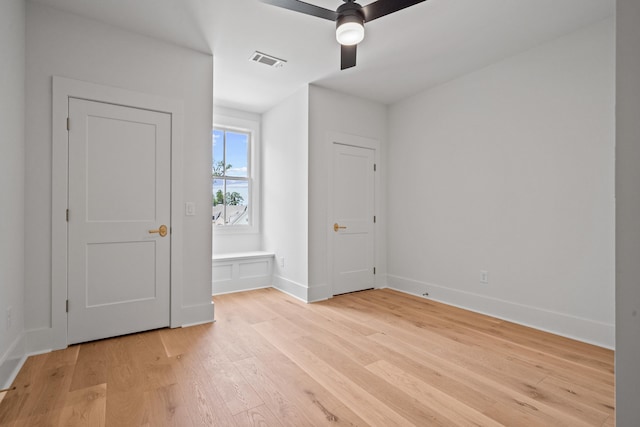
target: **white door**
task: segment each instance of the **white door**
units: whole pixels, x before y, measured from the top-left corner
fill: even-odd
[[[375,150],[333,143],[333,182],[332,186],[333,208],[333,221],[331,233],[333,237],[333,295],[374,288],[374,172]]]
[[[68,293],[68,344],[76,343],[168,326],[170,321],[170,182],[171,118],[169,114],[98,102],[69,98],[70,129],[69,134]]]

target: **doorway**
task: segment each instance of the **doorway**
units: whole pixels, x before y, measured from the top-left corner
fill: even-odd
[[[334,141],[332,148],[332,181],[330,203],[333,207],[331,231],[332,251],[332,265],[331,278],[334,295],[363,290],[375,287],[375,167],[375,149],[348,145]]]
[[[169,326],[170,256],[171,239],[170,222],[171,116],[166,113],[69,97],[69,132],[68,299],[68,344],[76,343]]]
[[[167,326],[180,326],[182,256],[181,251],[182,218],[180,214],[182,179],[181,159],[182,141],[182,106],[180,101],[58,77],[53,78],[52,275],[52,348],[63,348],[70,344]]]

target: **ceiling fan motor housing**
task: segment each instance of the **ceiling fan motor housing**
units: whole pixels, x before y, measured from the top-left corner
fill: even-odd
[[[336,12],[339,16],[336,20],[336,37],[339,43],[345,46],[352,46],[358,44],[364,38],[364,15],[359,4],[352,2],[347,2],[339,7]]]
[[[362,6],[357,3],[353,2],[346,2],[337,9],[336,12],[339,16],[336,22],[337,27],[345,23],[350,22],[354,22],[363,25],[365,20],[364,18],[364,14],[362,11]]]

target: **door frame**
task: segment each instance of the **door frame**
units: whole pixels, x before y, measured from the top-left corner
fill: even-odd
[[[183,229],[182,208],[183,204],[182,197],[183,178],[182,161],[183,137],[183,103],[179,100],[55,76],[53,76],[52,121],[52,237],[51,278],[52,282],[51,307],[52,349],[60,349],[68,347],[66,306],[68,279],[68,224],[66,218],[66,210],[68,206],[68,137],[67,124],[69,97],[166,113],[171,116],[171,163],[170,167],[171,183],[171,211],[170,288],[170,327],[181,327],[180,310],[182,303],[182,239]]]
[[[377,170],[374,176],[374,214],[377,218],[373,228],[373,237],[372,241],[374,254],[374,261],[376,268],[376,274],[374,277],[374,285],[377,288],[386,286],[384,280],[381,280],[383,267],[380,256],[382,252],[379,247],[380,240],[378,231],[382,214],[381,196],[380,161],[380,141],[376,139],[338,132],[327,132],[326,154],[328,159],[327,178],[327,218],[326,222],[327,256],[327,268],[326,272],[327,282],[327,293],[326,298],[330,298],[334,297],[333,266],[334,251],[333,238],[334,209],[333,202],[334,169],[333,158],[333,150],[334,144],[338,144],[365,149],[369,149],[374,151],[374,161],[377,166]]]

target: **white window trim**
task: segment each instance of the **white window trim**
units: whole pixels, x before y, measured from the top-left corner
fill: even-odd
[[[260,145],[259,141],[260,135],[260,121],[235,117],[227,114],[214,114],[213,128],[221,128],[227,130],[235,130],[250,133],[250,158],[249,162],[250,174],[249,184],[250,200],[250,223],[247,225],[231,225],[219,227],[213,226],[213,235],[246,234],[256,234],[260,233],[260,225],[261,221],[260,214]]]

